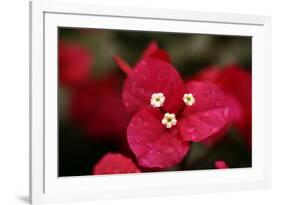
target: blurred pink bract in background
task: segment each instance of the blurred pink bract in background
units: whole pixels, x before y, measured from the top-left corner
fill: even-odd
[[[67,42],[61,41],[59,43],[59,80],[61,84],[68,86],[73,86],[78,84],[82,82],[89,77],[90,73],[90,69],[92,64],[94,60],[93,57],[89,51],[85,48],[79,44],[71,42]]]
[[[75,89],[72,95],[71,110],[73,121],[78,125],[85,129],[91,137],[122,137],[126,135],[126,130],[129,119],[128,115],[123,104],[120,93],[119,88],[120,81],[117,76],[108,76],[103,79],[98,81],[93,80],[87,81],[82,85],[79,88]]]
[[[225,162],[221,160],[217,160],[216,162],[215,160],[215,167],[218,169],[225,169],[229,168],[227,164]]]
[[[93,173],[94,175],[107,174],[113,174],[132,173],[139,173],[140,171],[136,165],[132,162],[132,160],[120,154],[114,153],[107,153],[106,155],[102,157],[102,158],[93,168]]]

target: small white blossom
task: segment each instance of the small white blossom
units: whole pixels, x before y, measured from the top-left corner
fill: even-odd
[[[165,99],[165,97],[163,93],[159,92],[157,93],[153,93],[151,97],[150,103],[152,107],[159,107],[163,106]]]
[[[165,113],[164,118],[162,120],[162,124],[166,126],[166,128],[171,128],[171,127],[176,125],[177,124],[177,120],[176,119],[175,114]]]
[[[184,103],[188,106],[192,106],[195,102],[195,100],[194,96],[190,93],[186,94],[184,94],[183,99]]]

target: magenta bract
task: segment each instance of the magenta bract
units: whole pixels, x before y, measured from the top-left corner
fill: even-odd
[[[218,169],[226,169],[230,167],[226,164],[226,162],[222,160],[219,160],[215,161],[215,167]]]
[[[192,106],[187,106],[184,110],[181,121],[179,123],[179,128],[182,136],[184,140],[192,141],[197,142],[201,141],[216,133],[221,130],[226,123],[228,118],[229,108],[225,104],[225,98],[223,92],[216,86],[210,82],[201,82],[191,81],[184,86],[186,87],[185,92],[192,93],[196,100],[196,103]]]
[[[72,120],[78,124],[82,128],[83,128],[90,137],[97,139],[97,137],[104,139],[105,137],[110,138],[116,137],[121,139],[126,136],[126,131],[127,125],[129,121],[129,117],[127,113],[121,97],[119,86],[120,82],[119,78],[115,75],[111,75],[99,80],[92,79],[84,83],[72,91],[70,108]]]
[[[160,111],[155,109],[147,108],[142,108],[138,113],[134,115],[127,129],[128,141],[130,147],[136,156],[140,165],[141,166],[145,167],[164,168],[171,167],[178,163],[185,156],[189,149],[189,143],[183,140],[177,128],[168,129],[161,124],[162,115]]]
[[[90,71],[93,61],[93,57],[89,51],[84,47],[79,44],[71,42],[60,41],[59,44],[59,75],[60,81],[63,85],[70,86],[75,86],[79,84],[89,77]]]
[[[93,172],[92,170],[93,175],[109,174],[113,174],[132,173],[139,173],[140,171],[139,169],[130,158],[128,158],[120,154],[116,153],[107,153],[107,154],[103,156],[99,162],[93,167]]]
[[[150,103],[151,95],[157,92],[161,92],[165,95],[166,99],[164,106],[165,110],[176,113],[180,109],[183,104],[182,98],[184,93],[184,84],[179,74],[173,66],[163,61],[157,59],[151,58],[146,58],[140,61],[135,67],[133,71],[129,74],[125,82],[123,92],[123,100],[128,112],[132,115],[139,111],[142,108],[146,107],[150,107]]]
[[[240,67],[236,65],[230,65],[222,69],[215,67],[209,67],[201,71],[194,79],[201,80],[206,80],[214,82],[217,85],[223,90],[226,97],[227,104],[229,108],[229,125],[234,125],[238,130],[245,138],[245,140],[248,146],[251,147],[251,124],[252,106],[252,102],[251,95],[252,97],[251,88],[252,83],[251,78],[251,74]],[[223,136],[223,132],[221,136],[214,136],[206,141],[207,144],[212,144],[216,141]]]

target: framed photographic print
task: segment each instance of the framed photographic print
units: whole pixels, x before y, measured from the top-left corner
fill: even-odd
[[[120,198],[243,190],[270,187],[271,179],[271,110],[269,106],[271,99],[270,67],[271,25],[270,17],[249,15],[225,14],[154,9],[124,8],[68,3],[30,2],[30,111],[30,198],[32,204]]]

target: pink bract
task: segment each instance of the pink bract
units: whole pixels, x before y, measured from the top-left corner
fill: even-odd
[[[229,116],[229,125],[234,125],[245,138],[245,140],[248,146],[251,147],[251,118],[252,102],[251,95],[252,97],[251,89],[251,85],[252,83],[251,78],[251,74],[240,67],[236,65],[229,65],[222,69],[218,67],[209,67],[201,71],[194,79],[201,80],[205,80],[211,81],[215,83],[224,91],[226,98],[227,104],[230,109]],[[215,136],[208,139],[207,144],[212,144],[224,135],[220,136]]]
[[[225,98],[223,92],[216,86],[210,82],[201,82],[191,81],[186,84],[186,93],[192,93],[196,100],[196,103],[192,106],[187,106],[184,111],[182,115],[182,119],[179,123],[179,128],[182,136],[184,140],[198,142],[208,138],[210,136],[220,131],[226,123],[228,118],[229,108],[225,104]]]
[[[107,154],[103,156],[99,162],[95,165],[93,167],[93,172],[92,170],[93,175],[112,174],[132,173],[137,173],[141,172],[139,169],[130,158],[128,158],[120,154],[116,153],[107,153]]]
[[[60,83],[67,86],[75,86],[80,83],[82,82],[89,77],[90,73],[90,69],[92,65],[93,61],[93,57],[89,51],[84,47],[77,43],[71,42],[60,41],[59,46],[59,75]]]
[[[70,107],[72,120],[77,123],[80,127],[84,129],[88,135],[92,138],[115,138],[113,137],[121,138],[126,135],[126,131],[127,125],[129,121],[129,117],[123,104],[120,92],[119,84],[120,84],[118,76],[112,75],[99,80],[92,79],[83,83],[83,84],[73,90],[71,97],[71,102]]]
[[[161,123],[162,116],[159,111],[147,108],[147,109],[144,108],[134,115],[129,125],[127,130],[128,142],[130,147],[137,157],[139,164],[144,167],[149,167],[162,168],[171,167],[178,163],[185,156],[189,149],[189,142],[183,141],[179,132],[178,129],[168,129],[164,127]]]
[[[170,112],[177,112],[183,105],[182,99],[184,92],[184,84],[179,74],[176,70],[172,65],[160,60],[153,58],[146,58],[138,63],[135,67],[133,71],[129,74],[124,84],[123,93],[123,100],[128,112],[132,115],[139,111],[142,108],[146,107],[150,107],[150,103],[151,95],[157,92],[161,92],[165,95],[166,99],[164,106],[165,109]]]
[[[219,160],[215,161],[215,167],[218,169],[226,169],[230,167],[226,164],[226,162],[222,160]]]
[[[244,71],[241,67],[234,65],[230,65],[225,68],[220,76],[217,81],[220,86],[227,92],[236,98],[242,108],[242,116],[241,118],[234,121],[237,127],[241,128],[242,129],[247,126],[248,123],[252,121],[249,119],[251,119],[252,96],[252,87],[251,74],[248,72]]]

